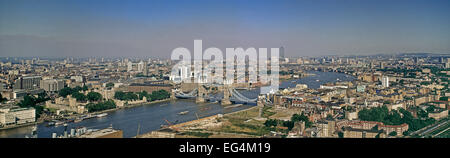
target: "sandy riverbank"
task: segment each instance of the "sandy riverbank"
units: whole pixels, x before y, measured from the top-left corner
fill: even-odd
[[[258,106],[254,106],[246,109],[239,110],[237,111],[224,114],[218,114],[210,116],[204,117],[197,119],[185,122],[180,122],[180,123],[169,126],[167,128],[171,129],[180,129],[180,130],[191,125],[198,124],[204,122],[210,122],[208,121],[214,120],[218,118],[235,114],[255,109],[256,108],[258,108]],[[138,137],[139,138],[148,138],[152,137],[152,132],[157,132],[166,128],[161,128],[163,129],[160,129],[141,134],[138,136],[132,137],[134,138]],[[229,106],[233,106],[238,104],[234,104],[232,105],[227,105]],[[223,116],[220,116],[221,115]]]

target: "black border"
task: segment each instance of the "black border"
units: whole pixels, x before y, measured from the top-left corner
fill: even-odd
[[[118,153],[144,155],[144,157],[152,157],[155,155],[164,155],[164,157],[182,156],[193,157],[217,157],[240,156],[250,157],[263,156],[275,156],[297,154],[302,155],[306,153],[324,156],[352,155],[362,157],[354,152],[363,152],[385,154],[393,152],[400,154],[411,154],[421,151],[428,153],[436,152],[446,155],[450,142],[448,138],[394,138],[374,139],[334,138],[248,138],[229,139],[227,138],[186,138],[181,139],[175,138],[133,138],[111,139],[72,139],[62,139],[40,138],[37,139],[13,138],[0,139],[0,146],[3,151],[16,150],[31,151],[22,153],[27,154],[36,154],[40,153],[46,155],[69,155],[80,152],[92,155],[104,156],[109,155],[114,155]],[[231,152],[227,153],[223,152],[223,143],[270,143],[272,149],[268,152],[236,153]],[[204,153],[179,153],[180,145],[185,145],[187,141],[191,144],[213,145],[222,149],[214,150],[209,156]]]

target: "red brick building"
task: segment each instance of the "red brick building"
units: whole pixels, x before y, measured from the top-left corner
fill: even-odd
[[[128,91],[131,92],[140,92],[145,91],[149,93],[152,93],[153,91],[164,90],[168,92],[171,92],[172,87],[173,89],[172,85],[168,84],[162,84],[144,83],[133,83],[128,86]]]

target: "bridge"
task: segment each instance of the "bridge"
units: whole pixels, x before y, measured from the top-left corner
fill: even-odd
[[[222,105],[226,105],[234,103],[252,104],[256,104],[258,99],[257,97],[255,98],[250,98],[244,95],[235,88],[226,86],[223,87],[223,93],[221,94],[214,94],[208,93],[208,89],[206,85],[199,85],[198,87],[191,91],[187,93],[182,92],[184,91],[179,91],[179,90],[174,93],[175,97],[182,99],[193,99],[195,98],[197,103],[199,103],[209,101],[211,102],[220,101]]]

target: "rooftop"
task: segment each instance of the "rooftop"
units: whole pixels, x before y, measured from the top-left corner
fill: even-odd
[[[97,130],[90,132],[85,133],[79,136],[78,138],[96,138],[104,136],[110,134],[115,133],[120,131],[122,130],[116,130],[112,128],[104,128],[106,129]]]
[[[157,86],[166,87],[170,87],[173,85],[167,84],[160,84],[146,83],[133,83],[128,86]]]

